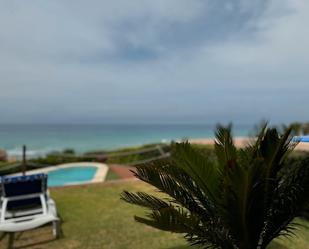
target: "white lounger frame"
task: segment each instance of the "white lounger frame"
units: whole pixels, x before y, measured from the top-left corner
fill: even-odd
[[[45,194],[41,193],[24,195],[11,197],[1,197],[0,226],[0,231],[5,232],[18,232],[33,229],[49,223],[53,223],[53,234],[55,238],[59,237],[59,218],[57,217],[57,213],[55,203],[49,196],[48,192]],[[18,211],[14,212],[7,210],[8,202],[10,201],[30,199],[35,197],[39,197],[41,201],[41,208],[35,208],[23,211],[23,210]]]

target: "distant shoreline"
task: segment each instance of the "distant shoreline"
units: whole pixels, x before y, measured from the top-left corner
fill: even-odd
[[[193,144],[210,145],[214,145],[214,139],[212,138],[201,138],[197,139],[189,139],[189,142]],[[234,138],[234,143],[236,146],[237,147],[241,148],[246,146],[251,140],[253,138],[245,137],[238,137]],[[295,148],[295,150],[300,151],[309,151],[309,143],[300,142]]]

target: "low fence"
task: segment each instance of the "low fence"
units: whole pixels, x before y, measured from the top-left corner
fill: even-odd
[[[139,160],[132,161],[130,162],[126,162],[125,165],[134,166],[166,158],[170,157],[170,152],[164,150],[164,146],[156,145],[156,146],[133,151],[129,151],[112,153],[94,153],[82,155],[64,154],[58,154],[60,155],[55,154],[55,157],[59,156],[59,158],[64,158],[69,159],[73,161],[87,161],[85,160],[94,161],[105,162],[114,158],[118,158],[134,156],[149,153],[155,153],[158,155],[147,158]],[[6,165],[0,168],[0,175],[4,175],[18,172],[22,171],[24,165],[19,162],[14,163]],[[51,164],[38,163],[30,162],[25,163],[27,169],[32,169],[41,168],[45,167],[52,166]]]
[[[136,155],[140,155],[151,152],[156,152],[159,154],[156,156],[154,156],[146,159],[129,162],[126,163],[126,165],[131,166],[133,166],[149,162],[161,159],[166,158],[170,156],[170,154],[169,152],[165,152],[163,147],[159,145],[156,145],[156,146],[139,150],[123,152],[114,153],[98,154],[88,154],[87,156],[91,155],[92,156],[99,158],[101,157],[105,157],[106,161],[113,158],[118,158],[132,156]]]

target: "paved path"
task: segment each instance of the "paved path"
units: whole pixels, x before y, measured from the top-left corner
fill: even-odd
[[[130,171],[133,170],[134,172],[135,168],[133,167],[127,166],[116,164],[112,164],[110,165],[109,166],[110,170],[111,170],[116,174],[122,179],[124,179],[135,178],[133,172]]]

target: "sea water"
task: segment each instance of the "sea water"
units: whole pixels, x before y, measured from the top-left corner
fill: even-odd
[[[189,138],[210,138],[214,136],[215,125],[209,125],[194,124],[186,125],[158,125],[151,125],[147,124],[143,125],[126,125],[122,124],[112,125],[79,125],[76,124],[72,125],[0,125],[0,149],[6,150],[10,156],[20,156],[22,151],[22,145],[27,145],[27,157],[35,157],[44,155],[49,152],[56,151],[61,151],[68,148],[73,149],[78,153],[81,153],[93,150],[107,150],[130,146],[136,146],[149,143],[168,142],[172,140],[177,140]],[[234,126],[233,132],[235,136],[247,136],[252,126]]]

